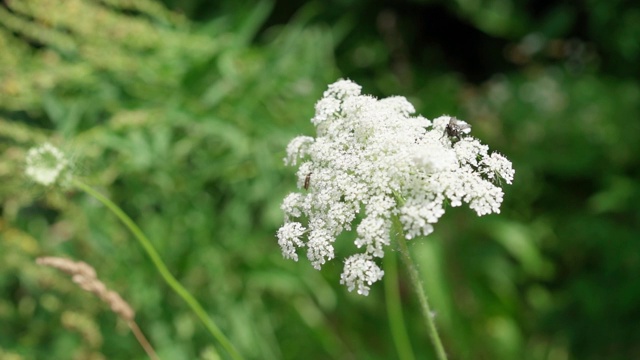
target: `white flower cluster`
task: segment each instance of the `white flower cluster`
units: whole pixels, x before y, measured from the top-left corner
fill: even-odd
[[[346,258],[341,283],[363,295],[368,295],[370,285],[381,279],[384,273],[373,259],[384,257],[384,247],[390,245],[390,234],[394,218],[401,223],[406,239],[431,234],[433,226],[444,213],[445,202],[458,207],[465,201],[479,215],[498,213],[503,197],[502,189],[496,185],[500,178],[511,184],[514,173],[511,163],[503,156],[495,153],[489,154],[488,147],[471,137],[452,139],[445,130],[451,118],[445,115],[432,121],[420,116],[411,116],[415,110],[404,97],[392,97],[379,100],[360,93],[361,86],[347,80],[340,80],[330,86],[316,106],[316,114],[311,120],[318,130],[316,138],[301,136],[294,138],[287,148],[286,165],[299,165],[297,175],[299,192],[288,194],[281,206],[285,214],[285,223],[279,230],[277,236],[285,258],[298,259],[297,248],[306,248],[306,255],[316,269],[335,257],[333,245],[338,235],[351,228],[357,214],[361,213],[362,219],[356,227],[355,245],[364,252]]]
[[[32,180],[45,186],[49,186],[53,184],[57,181],[59,182],[68,180],[68,174],[69,163],[62,151],[49,143],[44,143],[43,145],[29,149],[26,156],[26,165],[25,174]]]

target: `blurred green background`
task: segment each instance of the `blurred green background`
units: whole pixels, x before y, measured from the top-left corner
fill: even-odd
[[[640,102],[640,7],[630,1],[550,1],[466,0],[213,2],[202,0],[166,0],[164,4],[146,0],[4,0],[0,7],[0,359],[145,359],[145,354],[127,329],[99,300],[77,288],[66,276],[34,264],[36,256],[57,255],[85,261],[95,266],[101,279],[133,305],[140,325],[163,359],[216,359],[215,342],[184,304],[163,282],[131,235],[105,208],[82,192],[39,189],[22,177],[25,150],[48,140],[65,150],[74,160],[76,174],[118,203],[148,234],[173,273],[197,297],[243,355],[250,359],[391,359],[397,357],[387,321],[383,283],[376,284],[367,298],[349,293],[338,282],[344,253],[318,273],[303,258],[298,263],[283,259],[274,234],[283,220],[278,204],[295,186],[294,169],[282,166],[287,142],[295,135],[313,135],[313,107],[328,84],[341,77],[352,79],[376,96],[405,95],[428,119],[450,113],[473,124],[473,134],[514,162],[515,184],[507,187],[501,214],[478,218],[466,208],[450,209],[437,225],[433,235],[408,244],[418,261],[450,359],[640,359]],[[414,350],[418,359],[434,358],[414,296],[401,273],[403,308]]]

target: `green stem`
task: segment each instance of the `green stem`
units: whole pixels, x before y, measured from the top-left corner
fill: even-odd
[[[385,294],[387,308],[387,312],[393,340],[394,341],[399,359],[404,360],[413,360],[415,359],[407,331],[406,325],[403,316],[399,293],[397,259],[395,253],[387,253],[383,260],[385,272],[384,280]]]
[[[103,204],[117,216],[126,226],[130,230],[151,259],[156,268],[167,284],[185,301],[207,329],[229,354],[234,359],[242,359],[242,358],[232,344],[215,324],[200,304],[178,281],[170,272],[149,240],[131,218],[127,215],[115,204],[107,198],[89,186],[79,181],[74,179],[73,184],[95,198]]]
[[[395,237],[398,243],[401,256],[404,263],[408,271],[411,283],[418,296],[423,316],[429,337],[435,349],[438,360],[447,360],[447,357],[435,324],[430,307],[415,264],[412,259],[407,246],[402,226],[396,217],[394,220],[394,229]]]

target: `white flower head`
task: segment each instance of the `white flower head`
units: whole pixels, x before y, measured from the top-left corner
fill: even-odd
[[[69,171],[69,162],[62,151],[49,143],[44,143],[43,145],[29,149],[25,158],[26,165],[25,174],[33,181],[45,186],[50,186],[57,182],[59,183],[68,181],[70,176]]]
[[[367,95],[362,95],[360,86],[348,80],[340,80],[330,86],[316,105],[316,113],[311,121],[316,127],[316,137],[299,136],[292,140],[287,148],[286,165],[299,166],[297,173],[299,191],[287,196],[281,207],[285,214],[285,223],[278,232],[278,242],[285,257],[297,260],[297,249],[306,248],[306,256],[317,270],[336,256],[333,245],[339,235],[346,230],[356,229],[355,247],[361,252],[347,257],[340,282],[360,294],[367,295],[371,285],[382,278],[383,272],[376,263],[376,259],[383,258],[385,248],[391,244],[392,225],[396,220],[402,225],[404,236],[409,239],[430,234],[434,229],[434,225],[445,212],[445,205],[459,206],[466,202],[478,215],[498,213],[503,197],[502,189],[498,185],[500,178],[511,184],[514,173],[511,164],[503,155],[489,153],[489,148],[467,134],[467,128],[460,136],[450,137],[446,131],[452,117],[442,116],[432,121],[420,116],[412,116],[415,108],[403,97],[395,97],[379,100]],[[362,219],[358,224],[352,224],[358,218]]]

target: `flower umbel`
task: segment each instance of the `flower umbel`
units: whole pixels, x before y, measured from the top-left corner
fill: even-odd
[[[26,158],[26,166],[25,173],[29,178],[38,183],[45,186],[49,186],[57,182],[68,180],[66,177],[68,174],[69,163],[63,152],[49,143],[45,143],[38,147],[31,148],[28,152]]]
[[[316,269],[335,257],[333,244],[340,233],[351,229],[358,213],[362,212],[362,220],[357,224],[355,246],[363,251],[346,259],[341,283],[363,295],[367,295],[371,284],[381,279],[384,273],[373,260],[384,256],[384,248],[389,245],[393,220],[398,218],[407,239],[431,234],[433,226],[444,213],[447,200],[453,206],[460,206],[464,201],[479,215],[498,213],[503,197],[502,189],[496,185],[501,178],[510,185],[515,174],[510,162],[502,155],[495,153],[490,154],[487,146],[469,136],[453,140],[444,131],[450,122],[451,116],[442,116],[432,121],[420,116],[410,116],[416,111],[404,97],[392,97],[379,100],[360,93],[360,86],[348,80],[340,80],[330,86],[316,106],[316,114],[311,120],[317,131],[317,137],[300,136],[293,139],[287,148],[286,165],[300,165],[297,172],[299,192],[288,194],[281,206],[285,214],[285,223],[278,232],[278,241],[285,257],[297,260],[297,248],[306,248],[307,257]]]

